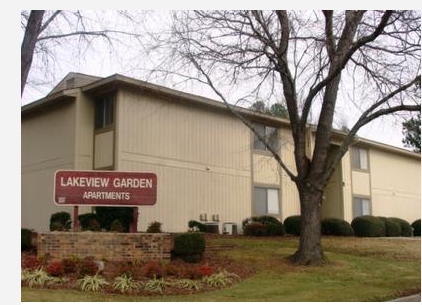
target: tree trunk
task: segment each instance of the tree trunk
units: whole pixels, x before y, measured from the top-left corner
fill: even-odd
[[[302,265],[324,265],[325,260],[321,244],[321,204],[323,192],[307,184],[307,185],[298,187],[301,207],[301,231],[299,247],[298,249],[292,258],[295,263]]]
[[[44,13],[44,11],[32,10],[28,19],[28,22],[26,27],[23,41],[21,47],[21,96],[22,96],[25,86],[30,69],[32,62],[35,47],[41,27]]]

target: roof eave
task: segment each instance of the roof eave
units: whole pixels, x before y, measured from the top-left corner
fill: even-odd
[[[77,94],[77,90],[73,89],[69,90],[65,90],[57,92],[35,101],[29,104],[25,105],[21,107],[21,115],[25,115],[39,110],[57,103],[63,100],[65,100],[71,98],[76,98]]]
[[[227,112],[229,111],[228,107],[222,102],[201,96],[188,93],[176,90],[128,77],[119,74],[115,74],[82,87],[82,92],[94,94],[107,90],[114,89],[123,86],[129,87],[146,91],[155,95],[170,98],[176,98],[197,106],[200,106],[222,111]],[[232,106],[235,110],[251,119],[271,124],[282,125],[290,125],[290,123],[287,119],[281,118],[266,114],[258,113],[248,109],[236,106]]]

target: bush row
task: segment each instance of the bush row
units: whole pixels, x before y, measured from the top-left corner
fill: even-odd
[[[390,237],[403,236],[407,237],[412,236],[412,230],[413,232],[413,236],[420,236],[420,219],[410,224],[405,220],[397,217],[379,217],[367,215],[354,218],[350,224],[344,220],[333,218],[326,218],[321,221],[321,234],[326,235],[351,236],[355,235],[365,237]],[[300,216],[296,215],[285,219],[284,224],[285,230],[287,234],[300,235]]]

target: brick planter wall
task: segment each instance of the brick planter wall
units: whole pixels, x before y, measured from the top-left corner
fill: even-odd
[[[149,260],[160,260],[169,261],[173,244],[171,234],[161,233],[150,234],[146,233],[124,233],[94,232],[88,231],[86,232],[60,232],[42,233],[38,235],[38,257],[46,255],[59,259],[68,258],[75,255],[82,258],[89,256],[93,256],[97,259],[118,260],[125,260],[129,261],[134,259]]]

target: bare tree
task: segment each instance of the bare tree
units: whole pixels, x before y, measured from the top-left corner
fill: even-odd
[[[21,11],[21,26],[24,36],[21,47],[21,97],[28,82],[28,77],[30,70],[35,68],[43,80],[48,79],[55,81],[56,66],[62,65],[57,59],[60,52],[68,54],[72,52],[76,60],[80,60],[88,49],[93,49],[94,45],[100,45],[98,48],[113,54],[114,61],[118,62],[116,47],[135,48],[142,48],[141,35],[137,28],[142,22],[142,16],[147,12],[107,11],[34,11]],[[31,63],[36,56],[39,63],[35,66]],[[104,42],[108,49],[104,50]]]
[[[320,12],[254,11],[185,11],[173,13],[174,25],[168,36],[161,35],[156,48],[170,48],[171,56],[163,58],[155,72],[169,73],[208,85],[226,104],[229,110],[257,135],[297,187],[300,199],[301,219],[301,232],[299,248],[293,256],[294,262],[301,264],[322,264],[325,260],[321,244],[320,213],[324,189],[336,167],[348,149],[360,128],[380,117],[405,111],[420,111],[420,11],[324,11]],[[252,124],[232,107],[239,99],[228,94],[227,85],[231,89],[242,84],[251,89],[250,96],[266,100],[282,95],[286,103],[294,141],[295,169],[288,167],[281,157],[254,129]],[[337,108],[346,102],[353,103],[360,114],[337,148],[330,150],[334,116]],[[308,156],[306,149],[306,133],[311,111],[318,112],[314,151]],[[346,87],[352,92],[348,101],[338,99],[340,85]],[[194,67],[194,71],[186,70],[187,66]]]

